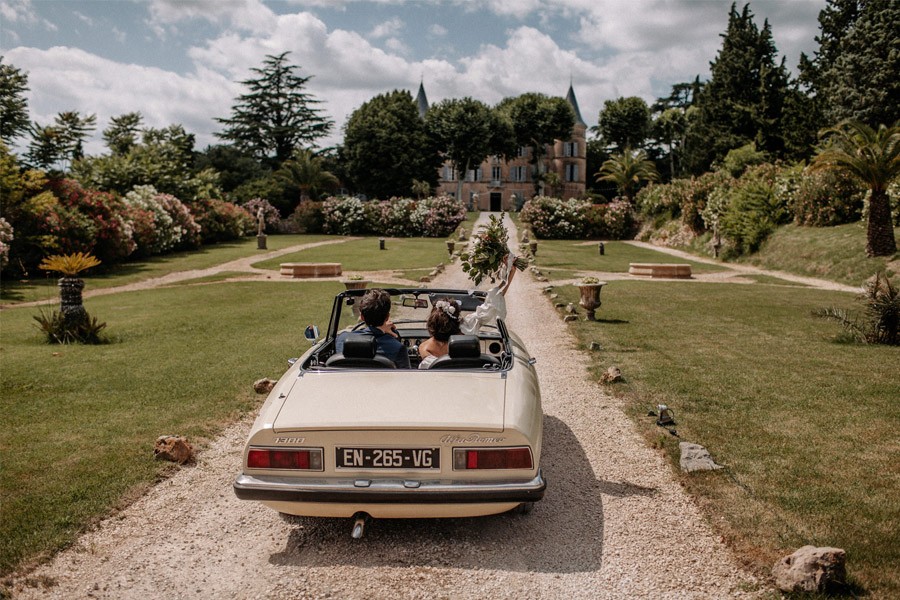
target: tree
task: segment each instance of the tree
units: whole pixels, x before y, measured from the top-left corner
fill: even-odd
[[[821,74],[820,89],[825,97],[824,111],[826,122],[831,123],[846,119],[859,120],[875,128],[882,123],[893,123],[900,119],[900,42],[900,4],[894,0],[866,0],[860,2],[859,17],[839,42],[839,52],[832,65]]]
[[[836,127],[824,130],[823,137],[827,144],[821,148],[810,164],[811,170],[833,170],[843,172],[858,180],[870,189],[866,252],[867,256],[890,256],[897,251],[891,216],[890,202],[887,192],[888,185],[900,176],[900,126],[895,123],[891,128],[881,124],[877,130],[859,121],[844,121]]]
[[[676,156],[683,145],[684,137],[687,127],[687,120],[686,113],[682,108],[667,108],[653,121],[652,132],[654,139],[660,144],[667,148],[669,167],[669,179],[675,178],[676,170]]]
[[[720,51],[711,65],[711,78],[697,97],[697,113],[687,130],[685,159],[690,172],[701,173],[707,170],[714,161],[721,160],[729,150],[754,141],[759,148],[777,157],[783,153],[784,146],[781,118],[788,81],[783,59],[776,64],[777,51],[772,40],[771,29],[767,21],[759,31],[747,4],[739,14],[733,3],[730,11],[728,24]]]
[[[305,145],[313,145],[331,131],[334,122],[321,115],[322,111],[315,106],[321,102],[303,90],[311,77],[300,77],[294,73],[301,67],[287,63],[287,51],[276,56],[267,55],[262,67],[251,69],[260,77],[240,82],[250,91],[239,96],[232,108],[232,118],[216,118],[226,128],[216,136],[234,143],[239,149],[246,150],[259,159],[273,158],[278,165],[290,158],[294,150]]]
[[[425,123],[427,132],[445,158],[451,162],[457,174],[457,199],[461,199],[463,181],[469,170],[480,165],[488,156],[496,154],[506,154],[510,152],[509,142],[513,130],[507,121],[484,103],[469,97],[459,99],[446,99],[431,107],[426,114]]]
[[[651,114],[647,103],[639,97],[621,97],[615,100],[605,100],[603,109],[599,113],[597,129],[601,139],[611,151],[623,152],[625,148],[642,148],[650,134],[651,126]]]
[[[194,135],[186,132],[182,125],[174,124],[164,128],[145,128],[141,134],[141,143],[135,145],[124,155],[113,154],[106,156],[86,157],[73,163],[72,175],[84,185],[97,190],[112,191],[124,195],[136,185],[153,185],[160,193],[171,194],[186,202],[192,202],[198,195],[203,196],[211,193],[216,197],[221,195],[215,173],[199,171],[195,166]]]
[[[33,164],[45,169],[57,168],[63,172],[67,171],[72,162],[83,157],[83,142],[95,127],[96,121],[96,115],[89,115],[83,116],[75,111],[58,112],[53,125],[41,125],[35,122],[32,132],[32,138],[26,153],[26,159]]]
[[[658,181],[659,177],[654,163],[647,158],[646,152],[642,150],[634,151],[626,148],[623,152],[615,155],[605,162],[595,176],[598,181],[608,181],[614,183],[621,194],[631,202],[635,195],[641,183],[645,181]]]
[[[532,148],[531,161],[536,173],[535,182],[536,192],[542,191],[544,170],[543,158],[546,153],[546,146],[551,144],[556,140],[567,140],[571,138],[575,120],[574,110],[563,97],[551,97],[537,93],[527,93],[519,96],[502,100],[496,107],[499,112],[507,117],[513,128],[515,143],[520,146],[527,146]]]
[[[424,121],[420,118],[416,104],[408,91],[395,90],[389,93],[378,95],[363,104],[351,114],[345,126],[343,147],[341,153],[344,160],[344,167],[354,188],[371,196],[385,199],[393,196],[410,194],[414,180],[426,181],[431,185],[436,184],[440,157],[427,133]]]
[[[110,118],[110,125],[103,132],[103,138],[112,154],[120,156],[128,153],[138,142],[140,130],[142,123],[142,116],[140,112],[133,112]]]
[[[7,142],[28,132],[31,126],[27,105],[27,100],[24,95],[28,90],[28,75],[10,64],[4,64],[2,55],[0,55],[0,139]]]
[[[307,199],[318,199],[322,192],[333,190],[341,184],[335,175],[324,169],[321,159],[315,155],[312,151],[304,149],[295,150],[294,156],[283,164],[274,174],[275,178],[281,180],[286,189],[294,189],[300,191],[296,200],[301,201]]]

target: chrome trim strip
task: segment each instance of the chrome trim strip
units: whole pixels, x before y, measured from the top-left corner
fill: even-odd
[[[407,487],[411,479],[376,479],[366,488],[357,487],[355,479],[310,479],[300,482],[294,477],[260,476],[239,475],[233,485],[236,496],[242,500],[304,502],[351,503],[431,504],[442,503],[529,502],[541,500],[547,487],[541,471],[530,481],[501,482],[495,481],[480,482],[476,481],[455,482],[423,480],[417,488]]]

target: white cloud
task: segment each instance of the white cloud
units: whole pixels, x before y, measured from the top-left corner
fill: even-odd
[[[44,28],[50,31],[58,31],[57,26],[51,22],[38,16],[33,5],[32,0],[0,0],[0,22],[15,23],[30,25],[40,24]],[[4,28],[2,33],[17,39],[20,37],[15,32],[9,31]]]
[[[379,24],[370,32],[369,37],[371,38],[378,39],[398,36],[397,35],[404,29],[405,23],[398,16]]]
[[[41,123],[50,123],[59,111],[74,110],[86,114],[97,114],[98,132],[86,149],[90,153],[105,152],[98,133],[108,125],[110,117],[133,111],[140,111],[147,126],[161,127],[180,122],[189,132],[196,133],[199,147],[216,141],[211,134],[217,127],[211,118],[228,114],[238,87],[218,72],[199,68],[195,73],[184,76],[160,69],[111,61],[75,48],[55,47],[45,50],[19,47],[9,52],[10,61],[29,73],[29,107],[32,119]]]
[[[448,34],[448,30],[440,24],[433,24],[429,29],[430,34],[439,37],[443,37]]]
[[[268,30],[273,24],[275,17],[274,13],[259,0],[194,0],[187,2],[180,0],[152,0],[149,5],[150,19],[149,24],[159,33],[164,32],[169,27],[181,22],[199,19],[214,23],[227,25],[240,30],[262,33]]]

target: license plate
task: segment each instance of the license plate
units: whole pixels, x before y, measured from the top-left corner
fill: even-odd
[[[410,469],[440,469],[440,448],[398,448],[344,447],[336,447],[336,467],[343,468],[378,469],[383,468]]]

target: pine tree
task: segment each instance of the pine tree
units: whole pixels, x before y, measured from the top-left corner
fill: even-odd
[[[783,61],[776,63],[777,51],[772,39],[771,28],[766,20],[761,31],[756,27],[748,4],[739,13],[733,3],[721,50],[711,65],[711,79],[703,88],[697,99],[698,113],[691,120],[686,142],[686,163],[692,172],[699,173],[707,170],[712,163],[723,158],[729,150],[754,142],[762,150],[780,155],[784,147],[781,123],[781,116],[789,79]]]
[[[0,55],[0,139],[6,142],[27,132],[31,126],[25,94],[28,90],[28,75],[10,64],[3,64],[3,57]]]
[[[233,142],[238,148],[249,152],[260,159],[273,158],[279,165],[290,158],[295,149],[314,144],[329,133],[333,126],[333,121],[321,115],[322,111],[314,106],[321,102],[302,90],[312,77],[302,77],[294,74],[300,67],[287,63],[288,51],[276,56],[267,55],[262,67],[251,69],[260,77],[240,82],[250,91],[238,97],[236,103],[232,108],[232,117],[216,119],[226,127],[216,136]]]

